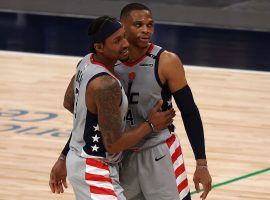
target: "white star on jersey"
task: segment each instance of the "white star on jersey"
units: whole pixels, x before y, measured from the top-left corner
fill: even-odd
[[[170,100],[167,101],[168,106],[171,106],[172,105],[172,101]]]
[[[97,126],[93,126],[94,130],[95,131],[99,131],[99,125],[97,123]]]
[[[99,142],[99,138],[101,138],[97,136],[97,134],[93,137],[91,138],[93,138],[93,142]]]
[[[97,152],[99,148],[100,147],[96,146],[96,143],[94,146],[91,146],[92,150],[92,152],[96,151]]]

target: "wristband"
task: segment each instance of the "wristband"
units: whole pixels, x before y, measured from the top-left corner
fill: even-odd
[[[147,122],[151,128],[153,133],[154,131],[155,133],[154,129],[154,125],[147,119],[144,121]]]

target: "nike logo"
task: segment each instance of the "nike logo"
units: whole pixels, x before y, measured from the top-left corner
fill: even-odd
[[[156,156],[155,161],[158,161],[167,155],[162,155],[164,156],[157,158]]]

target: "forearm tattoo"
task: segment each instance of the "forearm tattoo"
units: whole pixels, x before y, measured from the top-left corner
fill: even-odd
[[[98,122],[105,146],[110,147],[110,145],[114,143],[114,141],[115,141],[121,137],[121,124],[122,122],[121,117],[121,113],[119,105],[122,95],[120,87],[117,81],[111,77],[107,76],[102,78],[102,82],[101,84],[102,86],[94,92],[94,98],[96,102],[98,111]]]

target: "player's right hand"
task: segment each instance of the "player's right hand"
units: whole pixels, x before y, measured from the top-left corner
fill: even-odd
[[[175,112],[176,111],[172,108],[163,112],[160,112],[163,102],[163,100],[159,100],[155,106],[151,111],[148,117],[148,120],[154,125],[155,131],[156,132],[160,131],[166,128],[173,123],[173,119],[176,115]]]
[[[50,188],[53,193],[55,193],[59,194],[64,192],[64,186],[65,188],[69,187],[67,185],[66,179],[67,175],[66,164],[66,162],[67,161],[58,159],[54,165],[51,170],[49,184]]]

